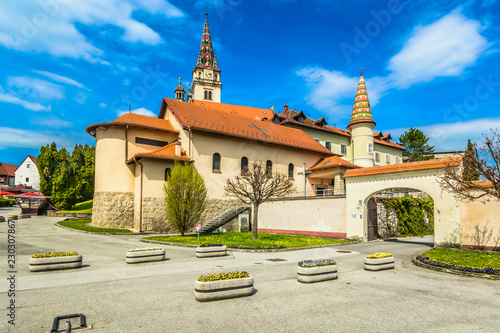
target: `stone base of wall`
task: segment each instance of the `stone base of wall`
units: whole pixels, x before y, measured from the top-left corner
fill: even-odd
[[[59,212],[54,210],[50,210],[48,211],[47,212],[47,216],[52,217],[62,217],[69,218],[67,217],[76,218],[82,218],[82,219],[86,218],[90,218],[92,217],[92,213],[57,213]]]
[[[153,232],[169,234],[178,233],[170,224],[167,219],[166,214],[166,207],[165,198],[161,197],[143,197],[142,208],[143,209],[142,216],[142,231],[147,232]]]
[[[94,194],[92,218],[92,222],[90,225],[98,227],[115,228],[134,228],[134,192],[95,192]]]

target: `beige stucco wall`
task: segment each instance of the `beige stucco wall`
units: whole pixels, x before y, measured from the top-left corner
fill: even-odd
[[[368,152],[368,145],[370,142],[373,146],[373,133],[374,123],[359,123],[351,125],[351,141],[350,152],[353,157],[350,161],[354,164],[364,167],[370,167],[374,166],[374,154]]]
[[[375,154],[374,157],[374,161],[375,165],[381,165],[396,164],[396,157],[400,157],[400,162],[398,163],[402,163],[402,151],[403,150],[394,148],[380,144],[374,143],[374,152],[376,152],[380,153],[380,161],[378,162],[375,161]],[[390,163],[386,163],[386,156],[389,155],[390,157]]]
[[[133,156],[138,153],[148,151],[153,151],[162,147],[149,145],[135,143],[136,137],[144,138],[154,140],[162,141],[172,143],[177,137],[177,133],[171,133],[148,129],[138,128],[129,128],[127,131],[127,136],[129,144],[128,149],[127,159]]]
[[[441,174],[442,170],[422,170],[424,171],[405,172],[399,173],[348,178],[346,178],[347,201],[346,210],[346,226],[348,238],[356,236],[366,240],[367,238],[367,202],[374,194],[388,188],[410,188],[425,192],[431,196],[434,201],[435,231],[435,243],[443,245],[455,245],[460,244],[460,240],[461,228],[460,224],[461,214],[460,203],[452,194],[442,190],[437,180],[437,176]]]
[[[500,200],[491,197],[489,202],[475,201],[472,202],[462,201],[461,206],[462,222],[461,220],[462,246],[476,248],[483,248],[500,250],[500,219],[499,215],[500,211]]]
[[[298,231],[346,234],[345,217],[346,198],[314,198],[312,199],[295,199],[280,201],[276,201],[264,203],[259,206],[259,229],[267,229],[289,231]]]
[[[350,137],[347,137],[336,134],[330,132],[326,132],[309,128],[302,126],[296,126],[290,125],[290,127],[296,128],[301,130],[311,137],[319,140],[320,144],[326,147],[325,141],[331,141],[331,151],[336,154],[341,155],[341,144],[346,145],[347,150],[347,154],[343,158],[347,160],[351,158],[349,146],[350,146]]]

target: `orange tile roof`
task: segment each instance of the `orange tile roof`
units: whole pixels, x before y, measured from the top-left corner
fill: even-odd
[[[223,112],[168,98],[164,98],[164,102],[159,117],[163,117],[165,113],[167,105],[173,112],[184,128],[191,128],[196,130],[215,133],[258,141],[266,143],[275,144],[319,153],[329,156],[334,155],[331,151],[327,149],[313,139],[301,130],[277,125],[266,121],[254,120],[236,115]]]
[[[33,156],[29,155],[28,156],[36,165],[37,159],[37,158]]]
[[[15,171],[18,167],[19,166],[5,163],[0,163],[0,175],[15,176]]]
[[[326,125],[326,126],[322,127],[318,126],[315,121],[308,117],[304,115],[303,124],[293,118],[296,117],[301,113],[291,109],[276,115],[280,120],[280,125],[285,125],[288,123],[292,123],[297,125],[324,131],[331,132],[345,136],[350,137],[350,133],[348,130],[344,130]]]
[[[388,146],[399,149],[404,150],[406,150],[407,149],[393,142],[389,142],[382,140],[376,139],[374,136],[374,143],[375,143]]]
[[[178,131],[174,129],[168,120],[146,116],[132,113],[127,113],[108,123],[104,123],[94,124],[87,127],[86,130],[87,133],[93,136],[90,132],[95,130],[98,126],[121,125],[135,126],[139,127],[165,131],[169,132],[178,133]]]
[[[482,188],[492,188],[494,187],[492,182],[488,180],[478,180],[473,182],[475,186]]]
[[[362,168],[354,170],[349,170],[345,173],[344,178],[366,176],[395,173],[417,171],[435,169],[439,169],[444,168],[450,166],[459,166],[463,158],[459,157],[454,157],[452,158],[447,158],[435,159],[424,161],[397,164]]]
[[[190,157],[189,157],[181,146],[181,156],[175,156],[175,148],[176,142],[172,142],[172,143],[160,148],[153,151],[147,152],[138,153],[128,160],[127,163],[132,163],[135,158],[150,158],[157,159],[172,160],[176,160],[191,161]]]
[[[267,109],[235,105],[220,103],[204,101],[197,100],[193,100],[193,104],[203,107],[209,108],[218,111],[233,114],[252,119],[261,120],[265,118],[271,119],[274,114],[271,109]]]
[[[357,168],[362,168],[345,160],[338,156],[333,156],[325,159],[321,161],[314,166],[308,169],[310,171],[323,169],[336,167]]]

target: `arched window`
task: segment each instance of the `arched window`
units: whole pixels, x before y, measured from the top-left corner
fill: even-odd
[[[213,156],[213,172],[221,173],[221,158],[220,154],[216,153],[214,153]]]
[[[246,157],[242,157],[241,160],[241,172],[242,174],[247,173],[249,169],[248,168],[248,159]]]
[[[266,163],[266,175],[267,177],[271,177],[272,175],[272,163],[269,159]]]
[[[169,176],[170,176],[171,172],[171,169],[170,168],[166,168],[165,171],[164,176],[164,180],[167,181]]]
[[[291,162],[288,167],[288,176],[291,180],[292,179],[294,178],[294,166]]]

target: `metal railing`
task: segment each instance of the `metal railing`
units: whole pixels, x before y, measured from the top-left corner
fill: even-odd
[[[226,206],[218,211],[217,213],[213,214],[205,219],[201,224],[202,228],[207,223],[217,220],[218,220],[217,226],[218,224],[219,226],[221,222],[221,218],[229,213],[234,210],[236,213],[238,210],[238,201]],[[240,208],[242,207],[240,204]]]
[[[297,191],[290,194],[289,196],[285,197],[286,198],[306,198],[327,197],[340,197],[345,196],[345,188],[336,188],[332,189],[322,189],[318,190],[302,191]]]

